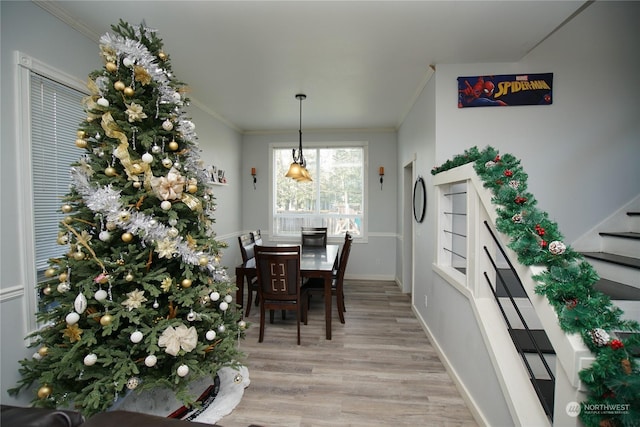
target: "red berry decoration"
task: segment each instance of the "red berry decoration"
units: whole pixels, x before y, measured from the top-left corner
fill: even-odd
[[[577,299],[573,298],[573,299],[568,300],[565,302],[567,309],[571,310],[572,309],[576,307],[578,303]]]
[[[519,196],[517,196],[514,200],[515,203],[518,204],[524,204],[527,200],[527,198]]]
[[[508,169],[504,171],[504,175],[507,177],[509,177],[513,176],[513,172],[510,170]]]
[[[495,159],[494,157],[494,162],[496,162],[496,163],[501,161],[500,155],[496,155]]]
[[[613,391],[609,390],[602,394],[602,396],[604,399],[611,398],[615,398],[615,393]]]
[[[620,349],[624,347],[624,345],[621,341],[617,339],[614,339],[610,341],[610,344],[611,348],[615,350]]]
[[[546,248],[548,244],[545,240],[541,240],[540,242],[540,246],[543,248]]]

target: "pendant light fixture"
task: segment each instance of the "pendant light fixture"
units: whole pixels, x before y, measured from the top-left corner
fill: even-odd
[[[297,154],[296,149],[292,149],[292,156],[293,160],[288,171],[285,176],[300,182],[307,182],[312,181],[311,177],[306,167],[306,161],[303,154],[302,147],[302,101],[307,98],[305,94],[296,94],[295,98],[299,100],[300,104],[300,113],[299,136],[299,146]]]

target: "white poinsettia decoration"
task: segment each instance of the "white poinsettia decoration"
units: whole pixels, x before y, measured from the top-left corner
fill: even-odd
[[[126,294],[128,298],[121,304],[128,308],[128,311],[139,308],[143,303],[147,301],[147,299],[144,295],[144,291],[141,291],[137,289]]]
[[[175,328],[170,326],[165,329],[158,340],[158,346],[165,347],[165,352],[175,357],[181,349],[186,352],[190,352],[196,347],[198,340],[197,330],[193,326],[188,328],[184,323]]]
[[[143,108],[142,106],[132,102],[132,103],[127,105],[126,113],[128,117],[128,122],[132,123],[136,121],[141,121],[147,117],[146,113],[143,112]]]
[[[159,258],[171,258],[176,253],[177,249],[176,243],[172,240],[168,239],[165,239],[156,241],[156,251],[158,254]]]

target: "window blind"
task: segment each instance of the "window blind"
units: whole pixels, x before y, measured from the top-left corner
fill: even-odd
[[[85,117],[81,101],[85,94],[32,72],[30,77],[31,133],[31,152],[34,218],[35,256],[37,270],[41,271],[47,267],[49,258],[59,257],[69,250],[68,246],[57,244],[59,224],[64,215],[60,210],[63,196],[68,193],[70,186],[70,165],[79,159],[80,151],[74,143],[79,125]]]

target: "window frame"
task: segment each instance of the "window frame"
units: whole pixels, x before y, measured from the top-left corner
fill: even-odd
[[[361,234],[358,236],[354,236],[354,241],[365,243],[368,241],[368,214],[369,210],[368,205],[369,200],[368,171],[368,160],[369,152],[368,141],[342,141],[318,142],[304,143],[303,150],[310,150],[344,148],[363,148],[363,161],[362,165],[363,171],[362,183],[363,189],[363,208]],[[291,150],[298,147],[297,143],[289,142],[275,142],[269,144],[269,178],[270,182],[269,201],[269,222],[271,229],[271,240],[275,241],[290,242],[294,236],[290,234],[280,234],[276,233],[275,222],[276,218],[275,209],[275,197],[276,189],[275,168],[275,150],[287,149]],[[328,241],[335,243],[343,242],[344,236],[329,236]],[[315,187],[314,191],[319,191],[318,187]]]
[[[18,179],[25,191],[18,192],[18,196],[20,213],[19,218],[21,233],[23,238],[21,271],[23,279],[23,290],[25,301],[25,324],[27,334],[35,331],[39,326],[36,320],[36,314],[38,310],[38,296],[37,291],[38,275],[35,250],[36,244],[34,211],[32,146],[31,83],[31,72],[35,73],[43,77],[87,95],[89,94],[85,82],[34,58],[20,51],[15,51],[16,81],[17,88],[16,107],[16,140],[22,142],[17,144],[18,162],[19,166]],[[25,340],[25,345],[29,345],[29,340]]]

